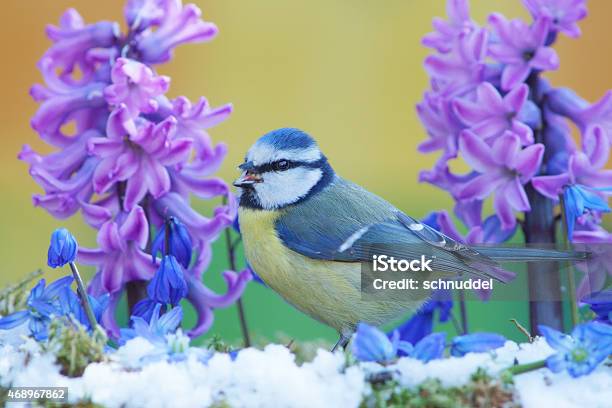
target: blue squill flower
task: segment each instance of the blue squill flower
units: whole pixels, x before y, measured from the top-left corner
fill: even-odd
[[[75,260],[78,248],[76,240],[72,234],[66,228],[59,228],[52,233],[50,245],[48,251],[48,260],[47,262],[50,267],[55,268],[60,267]]]
[[[426,362],[442,357],[445,347],[446,333],[433,333],[426,336],[414,345],[406,341],[400,340],[400,334],[397,329],[391,334],[390,338],[377,328],[361,322],[358,326],[352,345],[352,354],[360,361],[370,361],[382,363],[387,363],[392,361],[397,358],[399,354],[417,359]]]
[[[73,279],[71,275],[57,280],[45,288],[45,279],[41,279],[31,290],[26,302],[27,310],[19,311],[0,318],[0,329],[11,329],[28,322],[31,335],[37,340],[45,340],[48,335],[48,326],[53,315],[62,315],[59,305],[58,299],[62,290],[70,285]]]
[[[485,352],[496,349],[503,346],[507,340],[504,336],[494,333],[473,333],[455,337],[452,341],[451,348],[451,355],[458,357],[463,356],[468,353],[473,352],[478,353]]]
[[[165,334],[164,342],[158,342],[154,344],[155,348],[140,359],[142,365],[162,360],[170,362],[177,362],[184,361],[190,356],[194,356],[199,362],[203,364],[207,363],[213,353],[209,350],[198,347],[190,347],[190,338],[183,333],[180,328],[174,333]]]
[[[612,289],[607,289],[600,292],[595,293],[588,297],[581,300],[581,302],[588,304],[590,308],[597,316],[596,320],[603,323],[612,324]]]
[[[165,336],[176,331],[182,320],[183,315],[181,306],[175,307],[166,313],[160,316],[161,304],[157,304],[154,308],[150,320],[146,320],[139,316],[131,316],[132,327],[127,329],[121,329],[121,333],[120,342],[122,343],[135,337],[143,337],[153,344],[165,344]]]
[[[437,333],[432,333],[428,335],[415,344],[412,351],[408,355],[413,358],[420,360],[424,362],[428,362],[432,360],[441,358],[444,353],[446,337],[446,333],[439,332]]]
[[[611,211],[605,199],[598,195],[586,186],[578,184],[566,186],[563,193],[565,208],[565,214],[567,222],[567,236],[571,238],[573,235],[576,220],[587,211],[611,212]]]
[[[137,316],[142,318],[146,321],[150,321],[152,317],[156,310],[157,310],[158,316],[160,312],[165,313],[166,309],[166,305],[158,302],[154,300],[149,298],[145,298],[135,304],[132,310],[132,316]],[[161,305],[161,309],[155,309],[157,305]]]
[[[179,301],[187,295],[188,290],[182,269],[174,256],[166,254],[163,258],[159,268],[151,280],[147,288],[147,293],[151,299],[161,303],[168,303],[172,305],[177,305]]]
[[[593,371],[596,367],[612,353],[612,326],[596,322],[589,322],[589,323],[577,325],[573,330],[570,336],[549,327],[542,325],[538,326],[541,334],[543,335],[550,346],[557,351],[546,359],[546,363],[549,369],[554,372],[559,372],[565,370],[573,377],[577,377],[588,374]]]
[[[400,333],[396,330],[393,334],[391,340],[386,336],[384,332],[374,327],[364,323],[359,323],[352,344],[352,352],[356,359],[360,361],[387,363],[395,359],[400,348],[404,349],[408,352],[412,351],[412,346],[408,343],[400,341]]]
[[[428,335],[432,333],[435,313],[438,312],[438,319],[441,323],[447,321],[453,306],[452,295],[449,291],[441,291],[434,292],[431,299],[426,302],[412,317],[397,328],[400,334],[400,340],[415,344]]]
[[[145,364],[161,360],[166,360],[172,362],[183,361],[190,355],[194,355],[200,362],[204,363],[210,358],[211,353],[203,349],[190,347],[190,338],[182,332],[179,326],[181,322],[183,314],[180,306],[175,307],[168,312],[160,316],[161,305],[157,304],[154,308],[151,319],[148,322],[139,316],[132,316],[132,328],[128,329],[121,329],[120,343],[123,344],[127,341],[137,337],[142,337],[151,343],[154,347],[152,351],[141,357],[140,363]]]
[[[174,217],[169,217],[167,221],[160,228],[153,242],[151,253],[154,258],[159,252],[162,255],[172,255],[184,268],[188,268],[192,257],[192,250],[193,246],[191,237],[185,225]]]
[[[64,286],[59,295],[59,305],[60,309],[64,315],[72,315],[75,319],[89,330],[91,329],[91,325],[79,297],[73,292],[69,286]],[[106,309],[110,301],[110,294],[105,294],[96,298],[88,294],[89,301],[97,323],[101,321],[102,314]]]
[[[408,342],[399,340],[397,350],[397,356],[407,356],[422,361],[426,363],[432,360],[441,358],[444,354],[446,337],[446,333],[439,332],[429,334],[423,338],[414,345]],[[398,332],[397,330],[392,333],[391,340],[393,344]]]

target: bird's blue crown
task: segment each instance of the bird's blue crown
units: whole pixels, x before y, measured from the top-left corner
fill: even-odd
[[[316,142],[312,137],[302,130],[295,128],[280,128],[269,132],[261,137],[257,142],[257,144],[267,144],[272,146],[278,150],[285,150],[304,149],[317,146]]]

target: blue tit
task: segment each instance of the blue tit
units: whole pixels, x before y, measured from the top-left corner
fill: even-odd
[[[473,248],[463,245],[407,215],[382,198],[337,175],[313,138],[303,131],[292,128],[282,128],[267,133],[254,143],[241,166],[242,174],[234,183],[239,193],[239,223],[247,261],[266,284],[299,310],[338,331],[340,338],[336,346],[345,347],[358,322],[380,326],[418,309],[429,295],[420,291],[394,291],[385,298],[369,299],[362,296],[361,285],[362,262],[371,262],[370,248],[387,244],[397,259],[417,259],[425,246],[436,259],[434,276],[471,275],[488,278],[495,277],[497,261],[557,259],[566,257],[565,252],[530,249]]]

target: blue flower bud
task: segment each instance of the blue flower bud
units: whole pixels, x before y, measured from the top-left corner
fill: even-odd
[[[489,351],[503,346],[506,342],[506,338],[500,334],[492,333],[474,333],[455,337],[452,342],[451,349],[451,355],[456,356],[463,356],[468,353],[472,352],[476,352],[476,353]]]
[[[166,254],[163,258],[159,268],[150,282],[147,288],[147,293],[151,299],[160,303],[169,303],[174,306],[178,304],[180,300],[186,296],[188,291],[181,267],[174,256]]]
[[[397,346],[399,339],[399,332],[394,332],[394,339],[390,340],[385,334],[377,328],[364,323],[358,323],[357,330],[352,345],[352,354],[360,361],[387,362],[392,360],[396,357],[397,351]]]
[[[65,228],[58,228],[52,234],[50,244],[48,251],[48,265],[53,268],[64,266],[66,264],[74,261],[76,257],[78,247],[77,242],[73,235]]]
[[[188,268],[192,257],[192,241],[189,233],[186,227],[174,217],[170,217],[162,226],[159,230],[154,240],[152,247],[152,256],[155,257],[160,251],[162,256],[167,255],[173,255],[176,259],[184,268]],[[168,235],[166,237],[166,231],[169,227]],[[166,248],[166,241],[168,241],[168,248]]]
[[[439,332],[437,333],[432,333],[425,337],[416,344],[410,356],[424,362],[428,362],[432,360],[441,358],[444,353],[446,337],[446,333]]]

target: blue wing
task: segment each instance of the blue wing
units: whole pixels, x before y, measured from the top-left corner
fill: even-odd
[[[444,275],[456,275],[466,273],[486,277],[499,278],[497,272],[499,264],[490,258],[467,246],[460,243],[403,213],[379,197],[343,179],[337,179],[325,190],[299,205],[288,209],[277,221],[276,230],[279,237],[287,247],[305,256],[316,259],[346,262],[370,262],[373,254],[393,256],[397,259],[416,259],[423,255],[434,257],[436,270]]]

